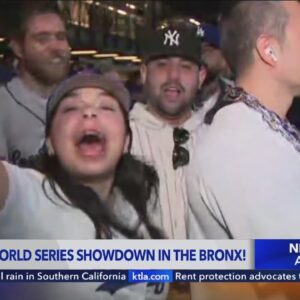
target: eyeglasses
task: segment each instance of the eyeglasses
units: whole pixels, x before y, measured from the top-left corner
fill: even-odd
[[[182,148],[182,144],[186,143],[188,140],[190,136],[189,132],[185,129],[176,127],[178,128],[174,128],[173,134],[174,146],[172,158],[173,163],[173,167],[175,170],[179,167],[186,165],[189,163],[189,154],[188,150],[183,147]]]

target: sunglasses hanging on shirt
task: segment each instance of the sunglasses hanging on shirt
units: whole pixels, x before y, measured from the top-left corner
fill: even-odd
[[[179,167],[186,165],[189,163],[189,153],[187,149],[182,146],[184,144],[188,141],[190,136],[189,132],[186,129],[175,127],[173,133],[174,146],[172,158],[173,163],[173,167],[175,170]]]

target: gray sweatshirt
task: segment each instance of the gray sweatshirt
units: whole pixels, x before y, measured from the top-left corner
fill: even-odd
[[[0,158],[8,159],[10,161],[14,163],[21,163],[23,159],[28,157],[37,153],[43,142],[44,138],[45,118],[46,106],[47,100],[28,88],[19,77],[15,77],[10,82],[0,87]]]

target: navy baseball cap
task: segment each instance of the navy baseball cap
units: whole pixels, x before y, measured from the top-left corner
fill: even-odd
[[[207,24],[202,24],[201,26],[202,34],[202,38],[203,42],[207,42],[208,43],[216,48],[220,48],[221,40],[219,27],[213,25]]]

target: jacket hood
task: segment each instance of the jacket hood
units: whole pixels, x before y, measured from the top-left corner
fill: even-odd
[[[167,122],[155,116],[148,110],[146,105],[141,103],[136,103],[130,113],[130,117],[129,118],[131,122],[134,122],[139,124],[142,126],[153,129],[159,130],[167,126],[170,126]],[[202,124],[204,119],[204,113],[202,110],[198,110],[200,111],[193,112],[192,116],[181,126],[189,131],[191,131],[195,130],[198,126]]]

